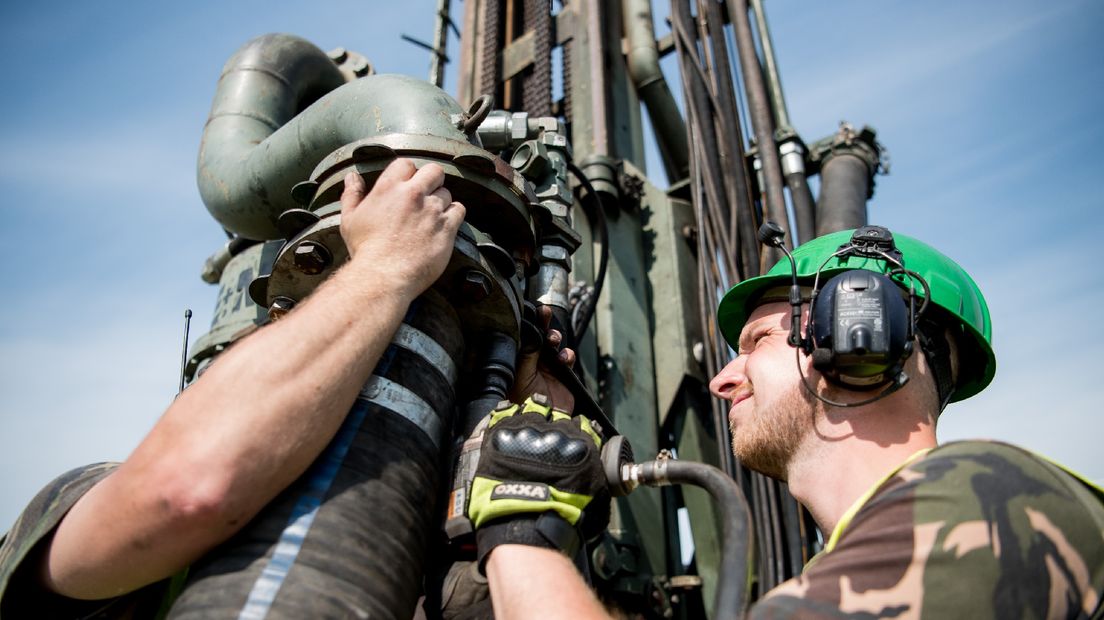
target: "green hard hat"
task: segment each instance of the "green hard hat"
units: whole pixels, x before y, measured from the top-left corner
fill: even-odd
[[[897,248],[902,254],[905,267],[920,274],[930,284],[931,300],[925,316],[944,326],[962,329],[957,341],[959,353],[959,377],[951,402],[959,401],[978,393],[990,383],[995,373],[996,360],[991,344],[991,321],[986,301],[973,279],[956,263],[927,244],[902,234],[892,233]],[[833,257],[825,263],[826,259],[850,241],[853,230],[845,230],[819,237],[800,246],[793,253],[799,282],[810,286],[821,264],[820,283],[844,271],[862,269],[887,274],[894,268],[885,260],[859,256]],[[748,279],[732,287],[721,300],[718,310],[718,322],[722,335],[734,349],[738,349],[739,335],[749,316],[765,292],[792,283],[792,271],[788,260],[783,258],[764,275]],[[923,297],[923,288],[917,285],[917,294]]]

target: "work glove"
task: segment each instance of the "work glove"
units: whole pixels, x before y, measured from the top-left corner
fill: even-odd
[[[601,439],[588,418],[552,409],[546,396],[535,394],[520,405],[504,402],[491,414],[471,488],[467,514],[475,529],[480,570],[484,567],[487,555],[500,544],[523,544],[559,550],[572,558],[585,542],[605,530],[609,517],[609,496],[600,457]]]

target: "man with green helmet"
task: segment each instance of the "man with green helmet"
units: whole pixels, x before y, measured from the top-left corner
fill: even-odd
[[[966,441],[937,446],[936,423],[946,404],[980,393],[996,373],[988,309],[979,288],[965,271],[931,246],[879,226],[830,234],[803,245],[764,275],[741,282],[726,293],[717,312],[721,333],[738,354],[710,383],[711,393],[732,403],[729,413],[733,450],[743,465],[787,482],[791,493],[809,510],[826,536],[825,549],[806,566],[802,575],[772,590],[749,611],[752,617],[1100,618],[1104,610],[1104,492],[1055,464],[1014,446],[992,441]],[[557,617],[555,609],[570,609],[572,617],[605,616],[565,558],[549,550],[508,544],[487,554],[486,567],[497,618]],[[782,248],[768,229],[762,240]]]

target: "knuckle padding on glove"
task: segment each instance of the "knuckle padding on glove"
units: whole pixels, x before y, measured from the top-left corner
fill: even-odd
[[[609,519],[609,497],[599,451],[602,442],[587,418],[552,409],[549,403],[530,398],[520,406],[506,403],[492,412],[483,440],[480,457],[470,489],[467,514],[476,530],[480,568],[491,549],[501,544],[521,544],[555,548],[573,556],[582,541],[589,540],[604,528]]]
[[[579,464],[587,455],[586,443],[580,439],[571,439],[557,429],[542,431],[530,428],[513,429],[499,428],[492,431],[492,443],[494,448],[502,454],[516,457],[520,459],[542,462],[551,465],[567,466]]]
[[[533,417],[540,414],[520,414],[504,420],[492,429],[485,444],[486,456],[477,469],[477,475],[497,480],[522,480],[549,484],[562,491],[592,495],[601,481],[601,463],[594,455],[597,451],[595,444],[582,429],[568,421],[552,423],[544,421],[535,428]]]

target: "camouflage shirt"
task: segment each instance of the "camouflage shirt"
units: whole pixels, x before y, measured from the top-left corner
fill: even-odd
[[[881,483],[837,533],[829,550],[813,559],[802,575],[775,588],[751,611],[752,618],[967,618],[971,619],[1104,618],[1104,500],[1099,491],[1056,466],[1014,446],[995,442],[970,441],[945,444],[910,462]]]
[[[100,463],[70,471],[51,482],[32,500],[0,543],[0,618],[10,620],[22,618],[49,618],[54,619],[87,618],[91,619],[152,618],[157,615],[168,588],[168,580],[154,584],[118,598],[98,601],[79,601],[55,594],[40,586],[36,573],[41,553],[62,518],[81,496],[118,466],[114,463]]]

